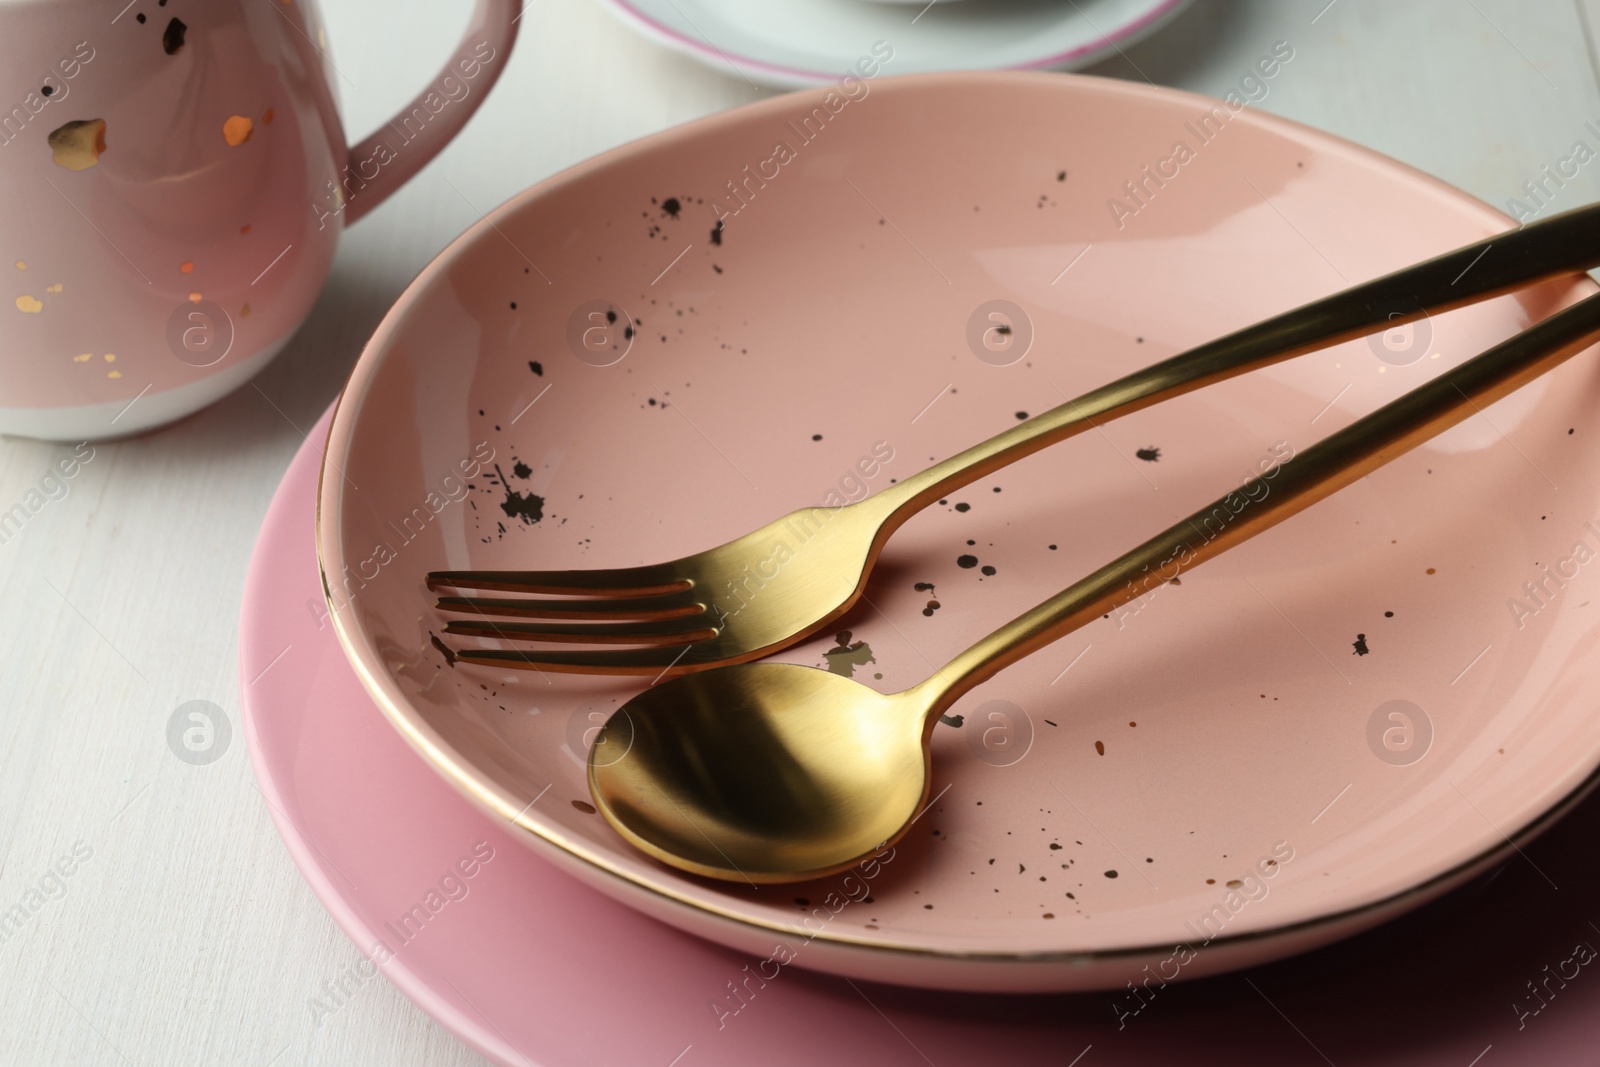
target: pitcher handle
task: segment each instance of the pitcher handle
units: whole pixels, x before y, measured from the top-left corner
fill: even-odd
[[[460,43],[433,81],[384,126],[348,150],[347,173],[359,179],[359,191],[348,197],[344,212],[345,226],[355,222],[395,192],[433,158],[464,127],[503,72],[515,42],[521,10],[519,0],[478,0],[470,23]]]

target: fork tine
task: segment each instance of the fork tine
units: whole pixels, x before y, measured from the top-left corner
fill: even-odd
[[[620,618],[632,618],[644,620],[663,620],[701,614],[706,610],[702,603],[661,596],[634,598],[589,598],[569,600],[557,600],[473,597],[440,597],[437,605],[440,611],[471,614],[578,620],[584,619],[613,620]]]
[[[665,672],[685,659],[692,645],[610,650],[580,650],[576,651],[475,649],[463,650],[455,654],[459,660],[480,665],[516,669],[531,669],[562,673],[656,674]]]
[[[446,625],[444,632],[450,635],[496,638],[511,641],[541,641],[557,643],[631,644],[652,646],[689,644],[716,636],[718,632],[697,618],[690,617],[653,622],[593,623],[523,623],[483,621],[452,621]]]
[[[692,588],[692,582],[677,575],[669,564],[588,570],[513,571],[438,571],[429,573],[426,579],[427,587],[433,591],[472,589],[525,593],[607,596],[634,596],[680,592]]]

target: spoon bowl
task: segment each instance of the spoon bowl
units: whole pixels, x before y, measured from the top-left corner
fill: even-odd
[[[925,803],[930,781],[927,703],[915,691],[885,695],[826,670],[791,664],[755,663],[687,675],[649,688],[613,713],[588,753],[589,788],[604,817],[631,843],[654,857],[703,876],[753,883],[788,882],[842,871],[901,835]]]

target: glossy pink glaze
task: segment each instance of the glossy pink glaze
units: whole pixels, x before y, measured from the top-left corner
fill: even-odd
[[[1581,693],[1595,669],[1594,569],[1580,566],[1543,608],[1518,620],[1507,603],[1580,541],[1600,549],[1600,458],[1587,442],[1599,384],[1586,355],[1313,510],[1001,675],[959,702],[964,724],[934,730],[936,803],[871,884],[872,904],[824,905],[853,890],[841,880],[764,890],[693,880],[633,853],[584,803],[582,728],[639,689],[638,682],[452,667],[431,642],[444,625],[421,581],[434,568],[597,567],[659,561],[720,542],[799,506],[820,503],[880,441],[895,452],[876,478],[899,477],[1114,376],[1310,298],[1506,227],[1503,216],[1430,179],[1336,139],[1247,110],[1234,116],[1130,215],[1108,205],[1214,105],[1191,95],[1087,78],[992,73],[885,80],[845,107],[710,237],[717,196],[823,100],[821,92],[776,99],[629,145],[532,188],[455,243],[408,290],[362,355],[333,423],[319,543],[353,663],[424,756],[547,854],[603,891],[692,931],[760,954],[804,918],[822,927],[800,965],[881,980],[954,988],[1041,990],[1115,986],[1183,941],[1211,941],[1181,972],[1191,978],[1308,948],[1414,906],[1488,864],[1586,783],[1600,760],[1600,722]],[[1360,341],[1202,391],[1087,434],[965,489],[909,522],[889,544],[862,605],[838,625],[872,649],[856,678],[887,690],[908,687],[983,633],[1240,481],[1273,455],[1305,445],[1590,288],[1584,280],[1442,316],[1418,362],[1397,366]],[[979,361],[964,339],[972,312],[995,297],[1027,308],[1037,335],[1028,358],[1005,368]],[[564,339],[574,310],[597,297],[616,302],[639,328],[627,357],[604,369],[578,360]],[[1379,759],[1388,701],[1409,700],[1432,722],[1431,750],[1409,767]],[[1032,725],[1032,746],[1010,767],[983,758],[990,700],[1010,701]],[[833,640],[819,637],[777,658],[821,667]],[[522,522],[511,505],[536,496],[541,518]]]
[[[749,1064],[922,1063],[919,1050],[942,1067],[1064,1065],[1092,1045],[1083,1062],[1125,1067],[1154,1064],[1322,1063],[1318,1049],[1338,1064],[1461,1067],[1493,1045],[1484,1061],[1586,1067],[1592,1058],[1600,985],[1588,977],[1548,987],[1549,1006],[1529,1017],[1517,1014],[1538,1006],[1524,985],[1567,961],[1576,942],[1600,943],[1584,919],[1600,888],[1600,864],[1589,844],[1600,831],[1600,801],[1590,800],[1499,872],[1410,919],[1319,953],[1215,981],[1145,989],[1142,1009],[1126,990],[1073,996],[999,997],[903,990],[808,973],[761,967],[771,949],[749,957],[688,936],[606,899],[520,846],[513,834],[457,795],[399,738],[363,691],[325,620],[320,619],[312,516],[326,415],[291,465],[265,519],[244,594],[239,664],[244,731],[260,788],[294,862],[359,951],[383,959],[382,974],[452,1032],[497,1064],[587,1067],[624,1062],[739,1067]],[[404,943],[391,926],[482,842],[495,854],[425,926]],[[744,1006],[727,991],[728,981],[742,985]],[[1130,962],[1127,980],[1146,977]]]
[[[0,5],[0,195],[7,217],[0,258],[0,433],[101,437],[120,435],[179,416],[211,398],[197,385],[211,379],[240,384],[235,368],[259,369],[304,319],[326,277],[343,224],[385,198],[457,133],[504,68],[516,33],[514,0],[482,0],[458,52],[427,89],[441,105],[404,127],[411,105],[350,155],[338,116],[322,21],[314,0],[286,4],[215,0],[202,4],[133,4],[119,15],[96,4],[25,1]],[[84,170],[57,163],[48,135],[70,121],[104,121],[104,151]],[[227,122],[249,123],[249,138],[232,145],[224,131]],[[475,75],[466,78],[458,63],[470,57]],[[342,207],[336,186],[350,190]]]

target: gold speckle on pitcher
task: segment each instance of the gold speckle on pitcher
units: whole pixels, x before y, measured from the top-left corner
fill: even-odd
[[[186,261],[181,263],[179,269],[181,274],[192,274],[194,270],[194,263],[191,261]]]
[[[57,165],[72,171],[81,171],[96,165],[100,155],[106,151],[106,122],[102,119],[69,121],[51,132],[47,139],[53,153],[53,160]]]
[[[106,376],[107,378],[112,380],[119,379],[124,375],[119,371],[114,369],[109,371]]]
[[[91,353],[82,353],[72,357],[72,361],[78,363],[84,363],[88,362],[93,358]]]
[[[224,122],[222,130],[225,141],[231,146],[237,147],[247,142],[253,134],[253,121],[247,117],[239,115],[232,115]]]
[[[16,268],[20,270],[26,270],[27,266],[25,262],[19,259],[16,263]]]
[[[46,293],[58,293],[63,291],[64,287],[63,283],[57,283],[46,288]]]
[[[191,303],[199,304],[203,298],[202,292],[192,292],[188,294],[188,298]]]
[[[33,296],[25,294],[18,296],[15,300],[15,305],[21,312],[31,314],[40,312],[43,308],[43,304]]]
[[[117,358],[115,354],[107,353],[103,357],[104,360],[109,363],[111,362],[115,362]]]
[[[248,317],[251,313],[251,306],[247,303],[241,307],[241,317]]]

